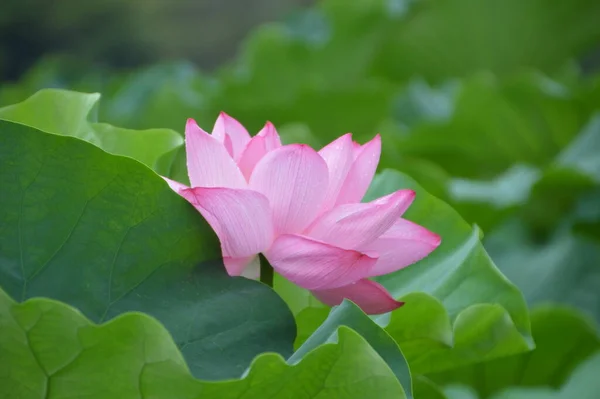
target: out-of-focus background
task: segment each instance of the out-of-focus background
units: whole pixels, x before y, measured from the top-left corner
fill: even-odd
[[[381,167],[405,171],[433,194],[452,204],[468,222],[480,225],[488,252],[502,272],[517,285],[533,309],[534,338],[537,333],[546,357],[533,374],[519,375],[523,360],[484,364],[429,378],[446,388],[447,397],[488,397],[509,387],[536,386],[559,390],[569,385],[587,356],[600,348],[597,325],[600,320],[600,2],[596,0],[297,0],[86,0],[3,0],[0,13],[0,106],[21,102],[42,88],[59,88],[103,94],[88,118],[132,129],[167,128],[182,132],[186,119],[191,116],[209,131],[219,111],[224,110],[255,132],[268,120],[274,122],[286,142],[305,142],[318,147],[350,130],[362,142],[381,132],[384,141]],[[182,154],[174,153],[166,174],[185,180]],[[494,379],[483,383],[476,370],[494,370]],[[562,309],[548,321],[546,303]],[[585,349],[570,347],[567,340],[586,343]]]

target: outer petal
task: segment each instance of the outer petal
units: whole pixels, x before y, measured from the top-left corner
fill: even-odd
[[[250,140],[250,135],[240,122],[223,112],[221,112],[218,117],[213,129],[212,135],[220,141],[225,142],[228,136],[231,142],[232,156],[237,159],[247,144]]]
[[[369,275],[377,259],[357,251],[343,249],[299,235],[282,235],[276,239],[272,246],[265,254],[275,271],[294,283],[309,290],[317,290],[335,288],[353,283]]]
[[[322,302],[330,306],[334,306],[338,305],[345,299],[349,299],[358,305],[365,313],[372,314],[379,314],[389,312],[405,304],[395,300],[384,287],[377,283],[366,279],[362,279],[350,285],[327,290],[312,291],[313,295]]]
[[[189,119],[186,126],[186,149],[188,173],[192,187],[216,187],[245,188],[247,185],[245,179],[234,161],[229,155],[223,144],[200,128],[193,119]]]
[[[281,142],[278,134],[272,123],[268,122],[267,123],[264,128],[255,136],[250,140],[242,152],[238,161],[238,165],[247,181],[249,180],[253,170],[256,165],[264,155],[277,148],[281,147]]]
[[[251,190],[245,190],[222,188],[193,188],[180,191],[181,195],[196,207],[215,231],[220,240],[224,257],[233,258],[243,258],[255,255],[265,250],[271,245],[273,238],[273,225],[268,200],[261,194]],[[239,265],[239,262],[232,260],[225,263],[230,274],[236,275],[241,272],[235,264]]]
[[[381,152],[381,138],[377,134],[372,140],[356,150],[356,157],[343,185],[337,200],[336,204],[355,203],[361,201],[365,194],[373,178],[378,165]]]
[[[321,157],[309,146],[297,144],[284,146],[270,152],[261,159],[254,169],[250,181],[251,188],[262,193],[268,198],[272,208],[276,234],[296,233],[300,232],[313,221],[319,211],[327,189],[328,179],[327,166]]]
[[[373,251],[379,254],[379,258],[372,272],[371,276],[375,276],[390,273],[410,265],[424,258],[440,245],[441,241],[441,237],[434,233],[419,225],[404,219],[399,219],[392,227],[379,238],[373,242],[359,248],[362,250],[369,251]]]
[[[415,192],[411,190],[400,190],[389,195],[368,203],[347,204],[338,206],[319,217],[307,231],[307,235],[315,239],[327,242],[346,249],[356,249],[373,241],[389,229],[411,204],[415,196]]]
[[[335,140],[320,150],[319,154],[325,161],[328,167],[329,173],[329,184],[322,208],[322,212],[328,210],[334,206],[346,178],[352,166],[354,159],[353,151],[354,145],[352,139],[352,135],[349,133]]]

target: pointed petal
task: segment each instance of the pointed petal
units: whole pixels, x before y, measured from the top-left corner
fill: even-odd
[[[322,302],[330,306],[335,306],[340,304],[345,299],[349,299],[358,305],[366,314],[380,314],[389,312],[398,308],[405,303],[396,301],[383,286],[375,282],[364,279],[349,285],[333,289],[326,290],[312,291],[313,295]]]
[[[245,188],[247,184],[242,174],[222,143],[198,127],[194,120],[189,119],[186,126],[186,149],[188,173],[192,187],[216,187]]]
[[[415,192],[411,190],[401,190],[368,203],[361,203],[340,205],[320,216],[308,229],[306,235],[315,239],[333,244],[342,248],[351,249],[359,248],[373,241],[389,229],[407,209],[415,198]]]
[[[258,163],[254,169],[250,181],[251,188],[264,194],[270,202],[275,226],[276,234],[299,233],[313,221],[317,214],[324,198],[328,182],[328,174],[327,167],[323,159],[309,146],[297,144],[284,146],[274,150],[265,155]]]
[[[335,140],[320,150],[319,153],[326,163],[329,171],[329,184],[322,208],[322,212],[330,209],[334,206],[342,187],[354,161],[352,135],[349,133]]]
[[[270,263],[277,272],[292,282],[304,288],[312,290],[334,288],[350,284],[363,278],[370,274],[372,268],[376,262],[376,258],[356,251],[343,249],[299,235],[282,235],[276,239],[272,246],[265,254]]]
[[[255,255],[269,247],[273,239],[272,219],[268,201],[262,194],[251,190],[246,190],[223,188],[193,188],[181,191],[181,195],[196,207],[215,231],[220,240],[224,257],[239,258]]]
[[[419,225],[404,219],[399,219],[392,227],[376,240],[359,248],[360,250],[377,252],[379,254],[379,258],[375,267],[372,272],[371,276],[376,276],[390,273],[408,266],[424,258],[440,245],[441,241],[440,236]]]
[[[275,127],[272,123],[268,121],[263,128],[258,132],[257,136],[265,138],[265,142],[267,153],[271,151],[282,146],[281,140],[279,135]]]
[[[212,135],[220,141],[225,142],[228,136],[231,142],[233,152],[232,155],[235,159],[239,156],[247,144],[250,140],[250,135],[240,122],[223,112],[221,112],[218,117],[213,129]]]
[[[163,176],[161,176],[167,183],[172,190],[179,194],[181,190],[187,189],[190,188],[185,185],[175,181]]]
[[[249,180],[253,170],[256,165],[264,155],[277,148],[281,147],[281,144],[279,136],[273,125],[268,121],[264,128],[255,136],[250,140],[239,157],[238,165],[247,181]]]
[[[354,141],[353,142],[353,159],[355,160],[359,154],[361,150],[362,146],[362,145]]]
[[[353,203],[360,202],[364,196],[373,178],[378,165],[381,152],[381,138],[377,134],[372,140],[361,147],[357,151],[356,158],[346,178],[336,202],[337,205],[348,203]]]

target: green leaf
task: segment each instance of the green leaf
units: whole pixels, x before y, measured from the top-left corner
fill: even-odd
[[[518,289],[499,272],[479,241],[479,231],[470,227],[451,207],[426,192],[411,179],[397,171],[387,170],[376,177],[366,196],[366,201],[388,194],[400,188],[409,188],[417,191],[416,200],[404,216],[442,236],[442,244],[431,255],[414,265],[394,273],[377,278],[394,296],[405,302],[404,306],[392,313],[385,329],[399,344],[409,363],[413,372],[421,374],[442,370],[487,359],[523,352],[533,348],[531,338],[528,314],[524,299]]]
[[[100,106],[100,115],[111,123],[133,129],[149,129],[157,127],[171,129],[182,133],[187,118],[196,118],[200,126],[212,126],[219,110],[212,110],[212,100],[215,83],[200,74],[194,65],[188,62],[175,62],[154,65],[125,75],[117,75],[108,89],[104,91],[105,99]]]
[[[569,380],[557,391],[544,388],[511,388],[498,394],[493,396],[494,399],[570,399],[574,398],[583,399],[595,399],[600,389],[600,381],[598,378],[598,371],[600,368],[600,353],[596,353],[576,369]]]
[[[307,290],[300,287],[292,283],[286,279],[275,273],[273,287],[287,304],[294,315],[297,325],[297,334],[295,344],[295,349],[299,348],[328,317],[330,312],[330,308],[319,301]]]
[[[156,162],[155,167],[156,172],[161,175],[186,185],[190,186],[189,178],[187,168],[185,145],[182,145],[162,155]]]
[[[427,378],[421,375],[413,377],[415,397],[417,398],[432,399],[448,399],[443,390]],[[468,399],[466,398],[460,398],[463,399]]]
[[[119,128],[103,123],[97,123],[91,122],[93,111],[100,98],[99,94],[88,94],[56,89],[44,89],[34,94],[23,102],[5,107],[0,109],[0,119],[23,124],[50,133],[77,137],[98,146],[109,153],[131,157],[149,166],[153,167],[158,158],[163,154],[183,143],[182,137],[174,131],[167,129],[152,129],[141,131]]]
[[[538,168],[522,165],[515,165],[494,179],[486,181],[467,179],[452,179],[448,185],[451,198],[455,206],[465,217],[481,226],[487,231],[513,215],[517,216],[540,232],[552,231],[559,222],[579,207],[580,198],[592,196],[594,190],[600,187],[600,166],[596,155],[600,149],[600,115],[594,115],[570,144],[559,153],[551,163],[544,168]],[[592,222],[598,217],[587,210],[583,216],[584,221]],[[598,208],[593,205],[587,208]]]
[[[573,234],[565,227],[559,228],[546,243],[539,244],[519,221],[513,219],[493,232],[487,237],[486,246],[502,271],[520,288],[530,305],[551,301],[568,304],[579,308],[600,322],[600,305],[597,288],[600,283],[600,270],[598,266],[600,259],[600,245],[596,242]]]
[[[451,1],[378,1],[363,2],[379,8],[387,5],[391,12],[402,12],[414,3],[399,23],[393,25],[384,43],[380,44],[379,56],[376,62],[378,71],[400,82],[418,74],[430,80],[441,80],[452,77],[461,77],[479,70],[488,70],[501,75],[508,75],[526,67],[554,72],[572,58],[583,55],[586,51],[592,49],[600,38],[600,28],[595,20],[600,10],[600,6],[595,0],[576,0],[549,6],[545,0],[507,0],[500,2],[492,0],[455,0]]]
[[[545,170],[543,175],[532,188],[531,197],[523,211],[524,218],[537,229],[550,230],[566,215],[576,210],[580,198],[591,195],[600,188],[600,162],[597,155],[600,150],[600,113],[595,113],[575,138],[556,158],[552,164]],[[597,210],[597,205],[591,207]]]
[[[291,399],[361,399],[373,396],[384,399],[404,398],[403,389],[389,367],[359,334],[346,327],[340,327],[337,341],[325,344],[310,352],[297,364],[289,366],[278,354],[266,353],[256,358],[243,379],[215,382],[196,380],[190,374],[181,355],[169,334],[155,319],[141,313],[126,313],[102,325],[94,325],[75,309],[54,300],[35,298],[17,305],[0,289],[0,362],[0,396],[23,399],[44,397],[49,399],[71,397],[136,399],[140,397],[189,399],[198,398],[233,399],[237,398],[260,399],[285,397]]]
[[[429,376],[433,380],[442,385],[464,384],[476,390],[481,398],[486,398],[509,387],[544,387],[558,389],[568,380],[575,369],[592,354],[600,349],[600,337],[591,322],[581,314],[569,308],[554,306],[542,306],[534,309],[531,314],[532,332],[537,348],[531,352],[494,360]]]
[[[441,120],[424,120],[413,125],[409,134],[398,140],[397,147],[401,154],[425,158],[440,165],[453,176],[468,178],[492,178],[519,162],[533,166],[545,166],[552,162],[562,149],[568,145],[584,125],[590,115],[586,105],[577,89],[560,83],[538,73],[520,73],[504,81],[488,73],[480,73],[462,81],[457,93],[453,95],[452,115]],[[397,112],[396,120],[404,125],[406,117]]]
[[[256,355],[266,351],[276,351],[286,356],[291,354],[295,333],[294,320],[286,305],[272,290],[256,281],[228,277],[222,264],[218,239],[203,218],[184,200],[170,190],[164,180],[140,163],[128,158],[111,155],[88,143],[74,138],[43,133],[22,125],[0,121],[0,254],[0,279],[3,289],[20,301],[36,296],[55,298],[75,306],[95,322],[111,319],[126,311],[141,311],[157,317],[167,327],[182,350],[194,374],[206,378],[223,378],[238,377]]]
[[[405,389],[405,394],[402,398],[412,398],[412,385],[409,367],[400,349],[394,340],[389,335],[354,304],[346,299],[342,304],[334,308],[326,320],[302,345],[287,361],[293,364],[324,343],[329,342],[337,337],[340,326],[346,326],[351,328],[362,336],[381,357],[386,362]]]
[[[516,212],[528,202],[532,189],[541,176],[541,170],[521,164],[516,164],[492,180],[451,179],[448,185],[449,195],[455,208],[465,218],[481,227],[484,231],[488,231]]]

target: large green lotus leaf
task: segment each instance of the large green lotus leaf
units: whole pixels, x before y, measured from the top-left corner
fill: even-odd
[[[418,184],[408,177],[396,171],[387,170],[376,177],[366,196],[365,202],[403,188],[416,190],[416,199],[404,217],[428,228],[442,237],[442,244],[431,255],[414,265],[394,273],[377,278],[394,296],[405,302],[404,306],[387,316],[386,330],[398,342],[414,373],[426,373],[456,367],[460,365],[526,351],[533,347],[526,304],[520,291],[500,273],[484,249],[479,239],[480,231],[472,228],[447,204],[424,191]]]
[[[493,399],[571,399],[575,398],[580,399],[593,399],[597,398],[600,387],[600,380],[598,377],[598,371],[600,368],[600,353],[596,353],[577,368],[566,383],[558,390],[553,390],[546,388],[510,388],[493,396]]]
[[[222,265],[218,239],[203,218],[184,200],[172,192],[163,180],[148,168],[132,159],[111,155],[92,145],[76,138],[47,134],[19,124],[0,122],[0,254],[0,285],[12,296],[20,301],[36,296],[55,298],[73,305],[95,322],[111,319],[126,311],[142,311],[157,317],[169,330],[185,356],[194,374],[206,378],[223,378],[238,377],[257,354],[268,350],[290,356],[295,335],[294,320],[285,303],[269,288],[258,282],[241,278],[229,278]]]
[[[428,376],[440,385],[461,384],[469,386],[477,392],[481,398],[486,398],[509,387],[543,387],[558,389],[569,379],[573,371],[586,359],[600,349],[600,337],[587,317],[572,309],[560,306],[544,306],[536,307],[531,314],[532,333],[536,344],[536,349],[530,352],[494,360]]]
[[[95,399],[114,398],[124,399],[141,397],[191,399],[195,398],[218,399],[253,398],[326,399],[362,399],[368,397],[396,399],[405,397],[402,387],[389,367],[359,334],[347,327],[339,327],[337,341],[324,344],[309,353],[297,364],[288,365],[279,354],[269,353],[258,356],[242,379],[217,382],[196,380],[191,376],[182,356],[166,329],[154,319],[142,313],[127,313],[101,325],[93,324],[75,309],[54,300],[35,298],[17,305],[0,289],[0,372],[0,397],[23,399],[44,397],[49,399],[70,397]]]
[[[405,389],[405,397],[412,398],[412,385],[410,371],[405,359],[396,342],[379,326],[352,302],[345,300],[341,305],[334,308],[327,319],[317,329],[288,360],[291,364],[297,362],[309,353],[323,344],[337,339],[340,326],[347,326],[358,332],[385,361],[394,373]]]
[[[100,98],[99,93],[89,94],[57,89],[43,89],[20,103],[0,108],[0,119],[23,124],[50,133],[77,137],[96,145],[110,153],[120,155],[129,156],[153,168],[160,156],[183,143],[183,139],[177,132],[167,129],[152,129],[141,131],[119,128],[103,123],[95,123],[91,121],[93,112]]]
[[[363,1],[377,7],[387,7],[391,13],[402,13],[413,4],[405,18],[388,30],[386,40],[381,44],[378,58],[376,62],[377,72],[401,82],[417,74],[431,80],[441,80],[451,77],[461,77],[478,70],[489,70],[500,75],[508,75],[527,67],[553,72],[568,60],[594,48],[600,37],[600,26],[596,23],[600,10],[600,4],[593,0],[577,0],[550,5],[544,0],[509,0],[498,2],[491,0],[413,1]],[[342,4],[341,0],[329,1]]]
[[[307,290],[300,287],[290,282],[276,273],[275,272],[273,289],[276,291],[288,305],[296,320],[297,326],[297,334],[295,344],[295,349],[298,349],[321,325],[328,317],[330,312],[330,308],[319,301]]]
[[[184,145],[182,145],[162,155],[157,161],[155,165],[155,171],[162,176],[168,177],[185,185],[190,186],[189,178],[187,168],[186,150]]]

